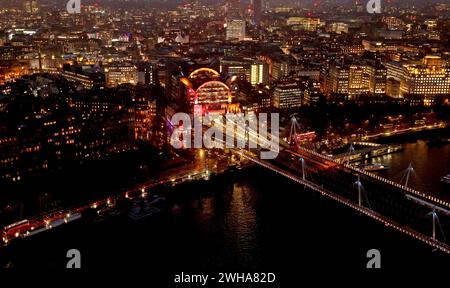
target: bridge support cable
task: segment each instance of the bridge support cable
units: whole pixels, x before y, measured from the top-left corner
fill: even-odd
[[[450,202],[443,200],[427,194],[423,192],[405,186],[401,184],[385,178],[378,175],[353,166],[348,164],[337,161],[331,157],[318,153],[315,151],[307,149],[303,147],[297,147],[304,152],[321,158],[324,162],[333,163],[338,167],[341,165],[345,168],[349,169],[349,170],[381,182],[384,182],[385,184],[394,186],[402,190],[406,193],[411,193],[418,196],[433,202],[437,205],[441,205],[450,208]]]
[[[436,224],[438,224],[442,236],[444,241],[446,241],[446,239],[444,231],[441,224],[438,216],[435,209],[431,212],[427,214],[432,216],[432,239],[436,240]]]
[[[353,143],[351,143],[348,151],[347,158],[347,162],[346,160],[347,165],[349,165],[351,156],[352,156],[355,151],[355,149],[353,145]]]
[[[233,152],[238,154],[247,159],[261,166],[285,177],[304,186],[304,187],[321,194],[324,196],[336,201],[361,213],[377,221],[382,223],[386,226],[395,229],[400,232],[423,242],[430,246],[448,254],[450,254],[450,246],[447,244],[438,240],[428,236],[411,228],[370,209],[363,206],[360,206],[352,201],[340,195],[338,195],[318,185],[306,180],[304,180],[273,165],[266,161],[263,161],[253,156],[249,156],[244,152],[237,150],[233,150]]]
[[[358,175],[357,181],[353,185],[357,187],[358,195],[358,203],[360,207],[362,206],[363,196],[364,196],[366,202],[369,208],[372,210],[368,197],[367,192],[362,185],[360,175]]]
[[[290,129],[288,141],[291,145],[292,143],[297,144],[297,131],[300,132],[301,130],[300,124],[298,122],[295,116],[294,115],[291,117],[290,124]]]
[[[412,164],[411,162],[406,170],[404,177],[402,179],[406,177],[405,181],[405,185],[404,185],[407,189],[411,175],[414,171],[414,169],[412,165]]]

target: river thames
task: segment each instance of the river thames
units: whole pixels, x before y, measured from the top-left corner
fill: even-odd
[[[404,144],[404,151],[400,153],[396,153],[373,159],[373,162],[386,163],[390,168],[387,173],[379,174],[398,182],[403,178],[403,184],[405,179],[405,171],[411,162],[415,172],[411,174],[410,181],[411,186],[417,190],[426,192],[448,199],[450,195],[448,185],[446,190],[440,180],[446,175],[450,173],[450,145],[444,145],[436,147],[427,145],[426,141],[422,140],[417,140],[419,141]]]
[[[383,268],[416,268],[449,267],[450,258],[421,243],[315,194],[256,166],[250,170],[207,183],[192,184],[163,190],[167,199],[167,210],[139,221],[132,221],[126,215],[106,219],[99,223],[88,220],[82,220],[27,239],[16,241],[2,251],[2,265],[15,268],[32,269],[65,268],[67,260],[66,253],[69,249],[79,249],[82,256],[82,267],[88,270],[107,269],[144,270],[160,280],[168,282],[176,271],[207,271],[262,271],[278,273],[278,278],[287,282],[292,275],[286,272],[295,269],[294,264],[311,270],[354,269],[365,269],[367,261],[366,252],[370,249],[377,249],[381,251]],[[450,172],[450,144],[431,148],[422,140],[406,144],[402,152],[374,159],[373,162],[382,162],[390,166],[390,170],[384,173],[386,177],[400,181],[404,169],[412,162],[415,172],[411,185],[419,189],[426,189],[432,193],[442,195],[446,193],[440,182],[441,177]]]

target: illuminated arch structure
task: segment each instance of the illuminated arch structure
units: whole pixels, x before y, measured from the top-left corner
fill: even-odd
[[[228,112],[235,112],[239,109],[238,105],[232,103],[233,93],[228,85],[221,81],[220,73],[210,68],[201,68],[192,72],[189,77],[180,79],[181,83],[187,88],[187,94],[192,110],[195,115],[218,114],[224,114]]]
[[[204,104],[225,103],[231,103],[232,98],[230,89],[225,83],[218,81],[213,80],[206,82],[196,89],[194,99],[195,104]]]
[[[200,69],[195,70],[189,75],[189,79],[195,79],[204,76],[213,78],[218,77],[220,77],[220,73],[210,68],[198,68]]]

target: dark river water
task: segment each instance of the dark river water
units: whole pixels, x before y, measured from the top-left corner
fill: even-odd
[[[411,173],[410,182],[410,186],[420,191],[422,191],[449,199],[450,197],[450,188],[443,185],[440,180],[446,175],[450,173],[450,145],[434,146],[429,146],[423,139],[416,142],[404,144],[404,151],[398,153],[387,155],[373,159],[373,162],[384,163],[389,165],[390,169],[385,173],[379,174],[398,182],[402,180],[403,185],[406,179],[406,170],[411,162],[415,171]]]
[[[82,257],[82,268],[86,270],[133,271],[143,271],[148,283],[156,280],[172,285],[174,274],[182,271],[195,273],[233,271],[246,272],[255,271],[276,273],[278,283],[289,283],[301,267],[302,274],[309,270],[325,271],[349,269],[364,270],[368,260],[366,256],[367,251],[374,248],[380,250],[382,267],[387,269],[418,268],[428,269],[449,267],[450,257],[437,252],[417,241],[400,234],[349,209],[308,191],[272,173],[256,167],[243,173],[225,176],[206,183],[200,183],[162,190],[167,199],[167,208],[163,212],[138,221],[133,221],[125,215],[108,218],[99,223],[86,219],[66,225],[28,239],[17,240],[0,252],[0,264],[19,269],[45,270],[52,269],[64,269],[67,261],[66,252],[74,248],[80,250]],[[402,152],[375,160],[385,162],[392,167],[387,176],[396,179],[411,161],[416,169],[417,176],[432,193],[443,193],[439,181],[444,174],[449,173],[450,145],[429,149],[423,141],[407,144]]]

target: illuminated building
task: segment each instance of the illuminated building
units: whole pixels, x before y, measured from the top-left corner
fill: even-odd
[[[396,30],[403,29],[405,26],[404,22],[400,19],[396,17],[392,16],[384,16],[381,21],[386,25],[388,29],[392,30]]]
[[[137,75],[138,79],[138,83],[143,84],[147,84],[154,85],[158,83],[156,66],[154,63],[144,62],[145,63],[140,63],[137,68],[138,70]]]
[[[293,9],[292,7],[280,6],[278,7],[274,7],[274,9],[273,9],[275,13],[287,13],[291,12],[292,8]]]
[[[333,92],[333,93],[349,95],[359,95],[365,93],[380,94],[385,94],[386,88],[387,71],[385,67],[378,63],[355,63],[351,64],[341,63],[335,63],[330,67],[329,78],[327,84],[328,88],[327,89],[328,93]]]
[[[369,80],[369,91],[374,94],[377,95],[382,95],[386,93],[387,74],[387,70],[386,67],[380,64],[377,64],[373,65],[366,65],[365,67],[368,74]]]
[[[231,95],[230,88],[224,83],[220,81],[208,81],[196,89],[193,103],[202,105],[215,106],[216,104],[229,103],[231,102]],[[222,107],[222,105],[219,106]]]
[[[310,68],[305,68],[297,71],[296,75],[300,77],[306,78],[317,81],[320,81],[320,77],[321,73],[320,69],[312,67]]]
[[[318,90],[312,90],[314,91],[306,90],[305,90],[304,94],[303,105],[310,106],[317,106],[320,99],[320,94]]]
[[[110,65],[105,68],[105,72],[106,84],[109,87],[113,87],[118,85],[127,83],[132,84],[136,84],[138,81],[138,74],[137,67],[132,64],[123,64],[120,63],[116,64]]]
[[[180,79],[186,90],[189,103],[194,115],[219,114],[235,111],[239,109],[237,105],[231,103],[235,93],[231,90],[230,86],[221,80],[221,75],[215,70],[208,68],[201,68],[190,73],[189,77]]]
[[[269,82],[269,66],[265,63],[261,62],[251,63],[250,83],[253,85],[264,84],[268,84]]]
[[[436,20],[426,20],[424,23],[427,27],[428,30],[432,30],[437,28],[438,25]]]
[[[402,64],[395,62],[385,63],[388,70],[388,77],[397,80],[400,84],[400,92],[402,96],[409,94],[410,95],[435,96],[445,94],[450,94],[450,68],[446,67],[443,60],[438,56],[426,56],[421,65],[404,63]]]
[[[28,0],[26,1],[25,2],[24,7],[25,12],[29,13],[34,14],[39,12],[39,5],[37,0]]]
[[[250,64],[248,60],[244,58],[240,58],[236,57],[237,58],[222,58],[220,61],[220,72],[228,76],[232,76],[234,75],[238,77],[241,81],[245,81],[250,82]]]
[[[1,62],[0,60],[0,85],[4,84],[12,80],[20,78],[22,76],[29,74],[30,72],[27,65],[26,64],[15,61],[7,61]]]
[[[246,29],[245,24],[246,26],[245,20],[239,19],[228,19],[226,25],[227,25],[226,30],[226,40],[236,40],[241,41],[245,39],[246,31]]]
[[[111,113],[115,113],[123,110],[124,106],[119,100],[112,97],[108,97],[104,95],[98,95],[84,94],[80,93],[71,97],[68,102],[71,108],[79,112],[84,118],[88,118],[97,115],[107,114]]]
[[[353,54],[362,55],[365,51],[365,49],[363,45],[361,44],[349,44],[340,47],[343,54]]]
[[[72,82],[76,82],[81,83],[82,86],[86,89],[92,89],[94,85],[94,81],[87,76],[82,74],[78,74],[73,72],[67,71],[63,71],[62,73],[61,71],[61,76],[65,77],[68,80]]]
[[[405,45],[404,42],[400,41],[388,41],[384,42],[380,41],[370,41],[365,39],[361,41],[363,46],[365,50],[373,52],[380,52],[384,53],[395,52],[393,53],[400,51],[406,52],[410,51],[411,52],[415,52],[419,50],[418,48],[410,45]],[[386,33],[391,34],[400,33],[398,34],[402,35],[403,31],[387,31]],[[383,36],[387,37],[390,36],[386,34]]]
[[[339,34],[346,33],[348,33],[349,29],[349,28],[348,24],[339,22],[335,22],[330,25],[329,26],[329,31],[332,32]]]
[[[280,57],[274,57],[271,61],[271,76],[273,80],[277,80],[287,76],[293,71],[293,67],[291,59],[289,56],[284,56],[284,55]]]
[[[136,96],[134,103],[134,139],[136,140],[147,141],[151,140],[155,120],[157,112],[157,106],[156,101],[153,97],[149,97],[144,93],[140,93],[140,91],[137,91]]]
[[[328,87],[327,91],[339,94],[347,94],[349,90],[348,89],[349,76],[350,72],[349,69],[346,68],[337,64],[333,64],[330,69],[329,76]]]
[[[91,92],[82,91],[67,95],[60,101],[67,101],[68,105],[55,105],[42,102],[42,109],[34,110],[35,117],[28,122],[34,128],[28,129],[23,129],[21,134],[14,134],[14,130],[4,129],[0,136],[0,182],[12,182],[23,181],[32,176],[40,175],[40,173],[55,170],[68,160],[97,159],[109,155],[115,151],[126,149],[131,135],[129,127],[132,123],[128,114],[129,109],[125,108],[123,103],[129,103],[116,94],[109,95],[99,91]],[[46,76],[38,76],[34,78],[20,79],[10,85],[16,86],[11,95],[26,95],[30,91],[22,85],[24,83],[41,88],[47,86],[54,86],[56,81],[60,81],[60,77],[43,78]],[[57,86],[64,85],[67,81],[62,81]],[[56,88],[53,93],[59,93]]]
[[[264,84],[269,84],[269,65],[264,62],[252,59],[246,58],[222,58],[220,64],[220,71],[225,74],[229,76],[237,76],[240,80],[249,82],[253,85]]]
[[[90,73],[86,74],[82,73],[77,73],[70,71],[63,71],[62,70],[61,75],[62,76],[68,80],[68,81],[81,84],[85,89],[91,89],[95,87],[105,86],[104,85],[105,83],[102,75],[98,73]]]
[[[399,98],[401,95],[400,82],[392,78],[390,78],[387,80],[386,89],[386,95],[390,97],[397,98]]]
[[[289,17],[287,20],[287,25],[290,26],[298,27],[299,29],[312,32],[317,30],[319,27],[321,23],[320,18],[315,18],[295,17]]]
[[[273,94],[272,102],[274,107],[280,109],[284,109],[297,108],[302,106],[302,99],[304,92],[297,83],[279,83],[275,88]]]

